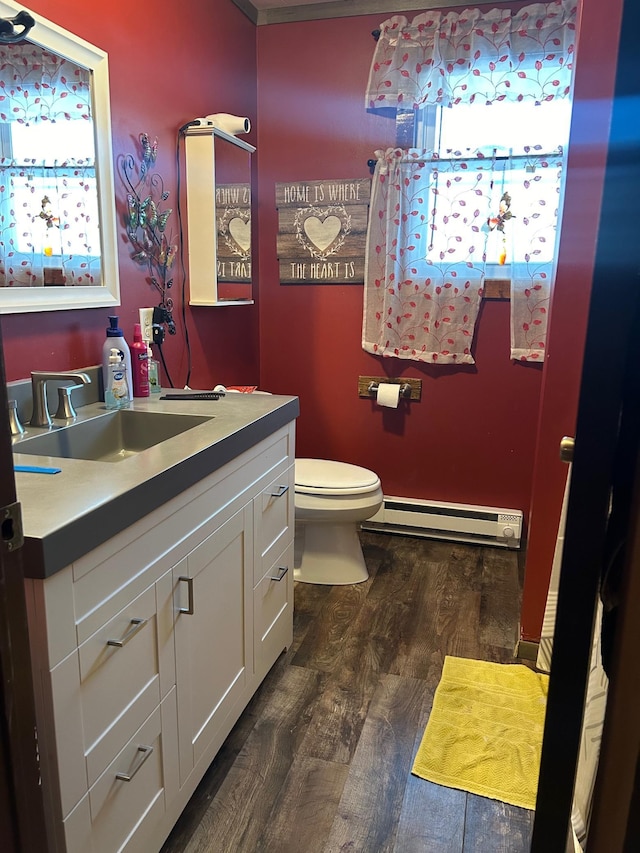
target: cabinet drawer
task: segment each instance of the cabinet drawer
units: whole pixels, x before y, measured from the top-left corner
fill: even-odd
[[[287,546],[293,537],[295,492],[294,467],[290,466],[269,483],[254,500],[254,519],[256,554],[254,565],[254,585],[261,581],[274,562],[276,558]]]
[[[145,591],[80,646],[78,651],[80,680],[79,691],[83,723],[83,738],[89,786],[93,783],[118,751],[159,703],[161,696],[155,585]]]
[[[293,637],[293,543],[290,544],[262,579],[254,590],[255,652],[255,671],[260,679],[264,677],[283,649],[291,645]]]
[[[141,818],[155,823],[165,811],[162,756],[161,751],[161,716],[159,706],[109,766],[89,792],[93,839],[95,853],[110,853],[115,850],[121,850],[124,843]]]
[[[152,848],[156,829],[177,789],[177,754],[175,690],[149,716],[98,779],[88,793],[64,822],[66,853],[113,853],[117,850],[129,853],[148,853]]]

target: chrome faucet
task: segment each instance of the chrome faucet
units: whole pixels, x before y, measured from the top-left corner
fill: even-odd
[[[17,401],[13,399],[8,400],[9,410],[9,420],[12,439],[24,434],[25,430],[21,423],[19,418]]]
[[[76,384],[91,384],[91,379],[87,373],[81,372],[63,372],[31,371],[33,409],[30,424],[36,427],[51,427],[52,424],[48,409],[46,387],[47,381],[60,381],[69,380]]]

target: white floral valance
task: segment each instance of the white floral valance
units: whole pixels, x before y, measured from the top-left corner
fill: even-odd
[[[549,3],[537,3],[514,11],[507,9],[470,9],[460,12],[450,10],[422,12],[410,22],[403,16],[395,16],[383,22],[371,66],[366,95],[367,108],[403,107],[408,109],[427,104],[449,104],[531,99],[540,102],[567,96],[570,90],[575,37],[576,0],[557,0]]]
[[[38,121],[87,120],[91,119],[91,73],[72,62],[45,50],[35,44],[22,43],[0,45],[0,122],[19,121],[25,123],[33,123]]]

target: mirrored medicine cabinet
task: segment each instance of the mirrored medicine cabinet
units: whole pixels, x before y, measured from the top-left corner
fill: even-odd
[[[120,305],[108,63],[107,53],[35,13],[30,13],[36,23],[21,42],[1,45],[2,55],[0,119],[0,214],[0,310],[4,314]],[[84,93],[84,103],[76,112],[60,109],[41,94],[43,90],[59,93],[70,77]],[[22,8],[9,0],[0,0],[0,18],[14,18]],[[11,101],[12,96],[22,98],[23,110]],[[41,76],[35,77],[35,69],[42,66]],[[76,192],[78,204],[68,197]]]
[[[256,148],[244,140],[213,126],[193,126],[185,130],[185,146],[189,285],[189,304],[193,306],[223,306],[252,304],[252,273],[251,216],[252,207],[251,186],[251,155]]]

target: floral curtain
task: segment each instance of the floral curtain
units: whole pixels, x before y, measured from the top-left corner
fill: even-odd
[[[425,104],[447,105],[482,101],[533,99],[538,102],[569,95],[575,35],[576,0],[557,0],[553,2],[530,5],[515,11],[504,9],[426,12],[419,15],[410,22],[403,16],[395,16],[382,23],[371,67],[366,96],[367,107],[374,109],[391,106],[409,109]]]
[[[42,121],[56,121],[89,120],[91,116],[91,76],[89,71],[81,68],[71,61],[46,51],[38,46],[26,42],[17,44],[0,44],[0,122],[20,121],[27,124]]]
[[[479,151],[471,158],[458,153],[450,159],[441,160],[430,151],[389,149],[378,153],[373,182],[366,256],[363,335],[362,348],[374,354],[435,363],[475,363],[470,351],[474,328],[482,294],[487,221],[491,210],[492,184],[492,160]]]
[[[552,284],[554,279],[559,235],[557,224],[560,201],[560,191],[564,159],[562,149],[551,155],[537,155],[534,148],[523,158],[513,158],[510,174],[510,189],[514,214],[508,223],[511,287],[511,358],[522,361],[544,361],[546,349],[546,335]]]
[[[0,160],[0,287],[29,287],[46,285],[101,286],[101,252],[98,225],[99,221],[95,188],[95,168],[93,163],[70,161],[52,166],[33,163],[23,164],[4,158]]]
[[[369,75],[365,104],[372,110],[387,108],[415,109],[427,104],[454,108],[459,104],[489,104],[502,101],[541,103],[570,96],[575,34],[576,0],[533,4],[515,11],[506,9],[424,12],[410,22],[403,16],[395,16],[382,23]],[[485,260],[476,230],[492,231],[498,221],[501,197],[495,189],[505,182],[494,158],[463,160],[467,174],[483,175],[468,199],[456,198],[457,211],[447,214],[439,196],[436,213],[427,209],[415,191],[417,176],[397,176],[399,181],[384,187],[392,161],[415,160],[415,151],[398,151],[383,165],[378,154],[369,227],[363,335],[364,348],[390,355],[442,362],[474,361],[456,334],[440,341],[433,338],[433,325],[409,341],[399,332],[409,321],[398,308],[398,276],[403,288],[428,286],[415,281],[427,267],[431,281],[436,267],[448,295],[455,286],[450,272],[430,253],[424,252],[423,264],[415,264],[415,253],[438,232],[438,241],[447,240],[447,255],[460,282],[461,263],[470,263],[466,293],[481,294]],[[548,204],[548,179],[555,181],[551,196],[559,199],[562,154],[535,162],[535,137],[523,151],[506,153],[518,188],[508,222],[501,223],[500,232],[509,248],[512,311],[512,359],[538,361],[544,359],[549,299],[553,277],[553,252],[546,251],[556,243],[557,204]],[[477,309],[460,314],[454,305],[446,307],[461,335],[470,343]],[[428,179],[440,190],[445,163],[443,155]],[[379,315],[384,326],[374,333],[371,317]],[[395,318],[395,333],[388,339],[390,318]],[[450,161],[453,169],[464,168],[455,157]],[[396,214],[396,210],[409,211],[407,220]],[[388,212],[384,225],[378,220],[385,208]],[[487,177],[487,163],[492,163],[492,178]],[[546,185],[547,199],[537,191]],[[431,156],[422,152],[418,157],[429,161]],[[457,350],[449,350],[453,338]]]
[[[100,245],[94,157],[56,159],[53,137],[49,132],[49,125],[63,126],[68,140],[79,139],[79,128],[91,127],[91,77],[90,72],[33,44],[0,44],[0,142],[5,156],[0,157],[0,287],[27,287],[47,285],[101,285]],[[34,157],[32,148],[22,149],[23,145],[31,146],[28,133],[45,127],[49,144],[47,155]],[[19,137],[16,131],[22,127],[29,132]]]

